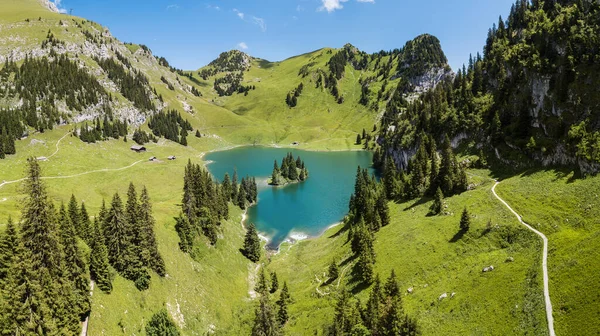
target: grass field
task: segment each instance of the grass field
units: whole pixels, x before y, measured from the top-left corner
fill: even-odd
[[[375,245],[377,260],[375,269],[381,278],[386,278],[392,269],[396,271],[404,295],[403,300],[406,311],[418,320],[424,335],[503,335],[546,334],[541,269],[541,242],[517,222],[513,215],[494,198],[490,190],[493,184],[490,179],[475,177],[479,184],[476,189],[445,200],[451,215],[428,217],[429,202],[418,204],[409,203],[391,204],[392,223],[377,233]],[[293,246],[284,246],[279,254],[274,257],[269,269],[276,270],[281,278],[288,279],[294,302],[291,309],[293,320],[285,330],[291,335],[322,334],[325,327],[332,322],[336,293],[344,286],[355,292],[364,303],[370,291],[361,287],[354,278],[347,234],[339,226],[329,230],[321,238],[302,242]],[[338,288],[338,280],[326,286],[318,284],[326,279],[327,268],[334,256],[341,264],[340,270],[344,275]],[[473,226],[465,236],[456,241],[461,211],[467,205],[473,217]],[[481,269],[492,264],[496,269],[492,272],[483,274]],[[442,293],[455,294],[453,298],[437,300]],[[491,230],[486,229],[489,219],[493,224]],[[409,287],[414,287],[413,295],[406,292]],[[510,257],[514,258],[514,262],[505,262]],[[488,174],[485,170],[477,174]]]
[[[497,188],[497,192],[521,214],[524,220],[546,234],[549,240],[548,268],[550,283],[550,291],[553,304],[556,331],[558,335],[588,335],[597,333],[600,322],[600,306],[597,302],[600,298],[600,281],[596,275],[600,272],[600,186],[600,177],[591,177],[584,179],[576,178],[573,172],[562,170],[543,170],[541,171],[529,171],[506,179]]]

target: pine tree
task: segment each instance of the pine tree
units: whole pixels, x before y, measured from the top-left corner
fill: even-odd
[[[460,229],[462,232],[466,232],[470,229],[471,221],[470,215],[466,207],[465,207],[462,213],[460,223]]]
[[[28,196],[23,205],[21,225],[21,239],[23,250],[17,266],[16,275],[7,287],[13,293],[7,301],[18,309],[28,305],[27,309],[31,310],[27,328],[31,330],[41,330],[44,334],[65,333],[78,333],[80,329],[72,283],[68,280],[62,258],[63,254],[59,241],[55,210],[47,195],[46,188],[41,179],[41,170],[37,161],[31,157],[28,161],[27,173],[28,177],[25,183],[25,191]],[[15,321],[23,318],[17,311],[12,317],[11,313],[5,314]],[[17,323],[16,328],[25,328],[24,324]],[[37,321],[33,314],[39,314]]]
[[[237,170],[234,168],[233,180],[232,181],[231,198],[232,202],[236,203],[237,205],[238,195],[237,197],[238,189],[238,179]]]
[[[330,280],[331,282],[339,277],[339,271],[337,263],[335,259],[333,259],[328,269],[328,276]]]
[[[9,217],[5,232],[4,231],[0,237],[0,290],[5,288],[4,287],[8,277],[8,272],[12,265],[16,257],[18,250],[19,239],[16,226],[13,222],[11,217]]]
[[[381,282],[379,276],[376,276],[374,282],[373,288],[370,294],[364,311],[363,312],[365,326],[370,330],[371,334],[378,334],[379,325],[379,321],[381,316],[381,307],[384,302],[383,294],[381,288]]]
[[[287,282],[284,282],[284,284],[279,298],[276,303],[278,307],[277,315],[277,319],[280,325],[283,326],[288,321],[289,317],[287,309],[288,304],[290,300],[289,290],[288,289]]]
[[[237,204],[242,210],[246,209],[246,207],[247,197],[245,188],[243,188],[243,184],[240,184],[239,193],[238,191],[237,198]]]
[[[269,336],[273,336],[280,335],[280,326],[276,318],[277,318],[276,313],[269,299],[264,270],[263,268],[258,282],[256,291],[260,294],[259,304],[255,311],[255,317],[252,329],[252,335]]]
[[[108,252],[105,243],[104,236],[100,229],[99,221],[95,220],[94,225],[94,234],[92,242],[90,257],[90,265],[89,267],[91,279],[95,281],[99,289],[106,293],[110,293],[112,290],[112,285],[110,275],[108,257]]]
[[[84,239],[84,233],[81,224],[81,216],[79,206],[77,201],[74,195],[72,193],[70,200],[68,204],[68,214],[71,221],[75,229],[77,234],[80,238]]]
[[[435,194],[434,200],[430,208],[430,213],[434,215],[437,215],[441,213],[443,206],[443,200],[444,196],[442,191],[440,187],[438,187]]]
[[[149,195],[146,187],[144,185],[140,196],[139,217],[141,241],[141,258],[143,263],[161,276],[165,276],[166,273],[164,260],[159,253],[156,238],[154,231],[155,221],[152,214],[152,207]]]
[[[231,200],[232,190],[231,181],[230,177],[228,173],[225,173],[225,174],[222,185],[222,191],[224,194],[227,200],[227,201]]]
[[[125,271],[127,265],[125,259],[129,242],[128,237],[126,217],[120,196],[115,192],[111,204],[111,206],[106,215],[102,226],[108,254],[108,258],[111,265],[119,272]]]
[[[253,262],[257,262],[261,256],[261,245],[259,236],[255,226],[252,222],[248,227],[245,237],[243,249],[244,254],[247,258]]]
[[[272,294],[276,292],[278,290],[279,286],[278,280],[276,272],[272,272],[271,275],[271,280],[270,293]]]
[[[261,268],[256,284],[254,289],[256,293],[263,296],[268,294],[268,287],[266,274],[264,268]]]
[[[66,277],[70,280],[73,285],[75,299],[76,309],[81,319],[90,313],[91,307],[89,292],[89,280],[87,276],[86,266],[81,253],[78,247],[75,230],[69,216],[67,214],[64,205],[60,206],[59,217],[60,240],[63,248],[66,273]]]
[[[86,242],[88,246],[91,246],[91,241],[94,234],[92,224],[90,220],[89,215],[85,206],[85,203],[82,202],[81,207],[79,213],[80,215],[79,222],[81,229],[81,234],[82,234],[81,238]]]
[[[145,326],[146,336],[179,336],[180,334],[177,327],[173,321],[169,316],[167,310],[163,308],[152,316],[152,317]]]
[[[390,224],[391,218],[390,220],[389,207],[385,192],[381,190],[377,199],[376,204],[376,210],[380,220],[381,226],[384,227]]]

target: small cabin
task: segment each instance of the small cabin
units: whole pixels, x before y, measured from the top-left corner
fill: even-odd
[[[130,148],[131,150],[139,153],[142,152],[146,152],[146,148],[143,146],[137,145],[135,145]]]
[[[170,156],[169,155],[168,160],[176,160],[176,157],[174,156]]]
[[[156,157],[152,157],[148,160],[152,162],[154,161],[157,161],[157,158]]]
[[[292,145],[297,146],[299,145],[299,142],[293,142]]]

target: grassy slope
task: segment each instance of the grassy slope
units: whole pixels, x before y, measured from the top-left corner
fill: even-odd
[[[449,334],[496,335],[545,334],[545,322],[540,261],[541,244],[534,235],[525,230],[506,209],[495,199],[490,191],[492,184],[489,179],[483,179],[477,189],[446,200],[450,216],[426,217],[430,203],[418,204],[409,203],[391,204],[392,223],[377,233],[375,247],[377,255],[376,271],[385,279],[394,268],[404,292],[410,287],[414,287],[414,295],[405,294],[404,305],[407,312],[418,320],[424,335]],[[322,297],[316,290],[320,280],[326,280],[325,271],[334,256],[342,263],[341,272],[345,271],[341,284],[356,292],[364,304],[369,291],[360,287],[353,278],[347,235],[339,232],[340,227],[335,227],[319,238],[284,247],[281,253],[274,257],[269,268],[277,271],[280,278],[288,279],[294,300],[290,310],[293,320],[286,329],[291,335],[318,334],[332,321],[338,282],[318,288],[322,292],[331,294]],[[474,218],[471,230],[466,236],[456,242],[450,242],[457,232],[460,213],[464,206],[468,206]],[[512,232],[516,240],[512,245],[505,243],[505,232]],[[442,293],[456,293],[455,298],[437,301]],[[490,273],[482,273],[482,268],[493,264],[496,269]],[[494,228],[484,235],[485,226],[491,218]],[[504,262],[510,256],[516,261],[510,263]]]
[[[497,192],[518,212],[522,215],[524,220],[545,233],[549,240],[548,268],[550,283],[550,292],[554,310],[556,332],[560,335],[587,335],[597,333],[600,325],[600,290],[600,281],[597,276],[600,271],[600,188],[600,178],[575,179],[572,172],[548,170],[529,172],[506,179],[497,188]]]

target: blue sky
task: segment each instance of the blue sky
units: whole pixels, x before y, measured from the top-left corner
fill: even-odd
[[[148,0],[144,1],[116,0],[91,1],[87,0],[56,0],[63,9],[73,9],[73,14],[95,21],[109,28],[114,36],[123,41],[145,44],[151,48],[154,54],[166,57],[172,65],[185,70],[197,69],[217,57],[220,52],[232,49],[240,49],[253,56],[276,61],[325,47],[340,47],[348,42],[369,53],[403,47],[406,41],[426,32],[438,37],[453,69],[457,70],[462,64],[467,62],[469,54],[481,51],[489,28],[498,21],[499,14],[506,17],[514,0],[236,0]]]

